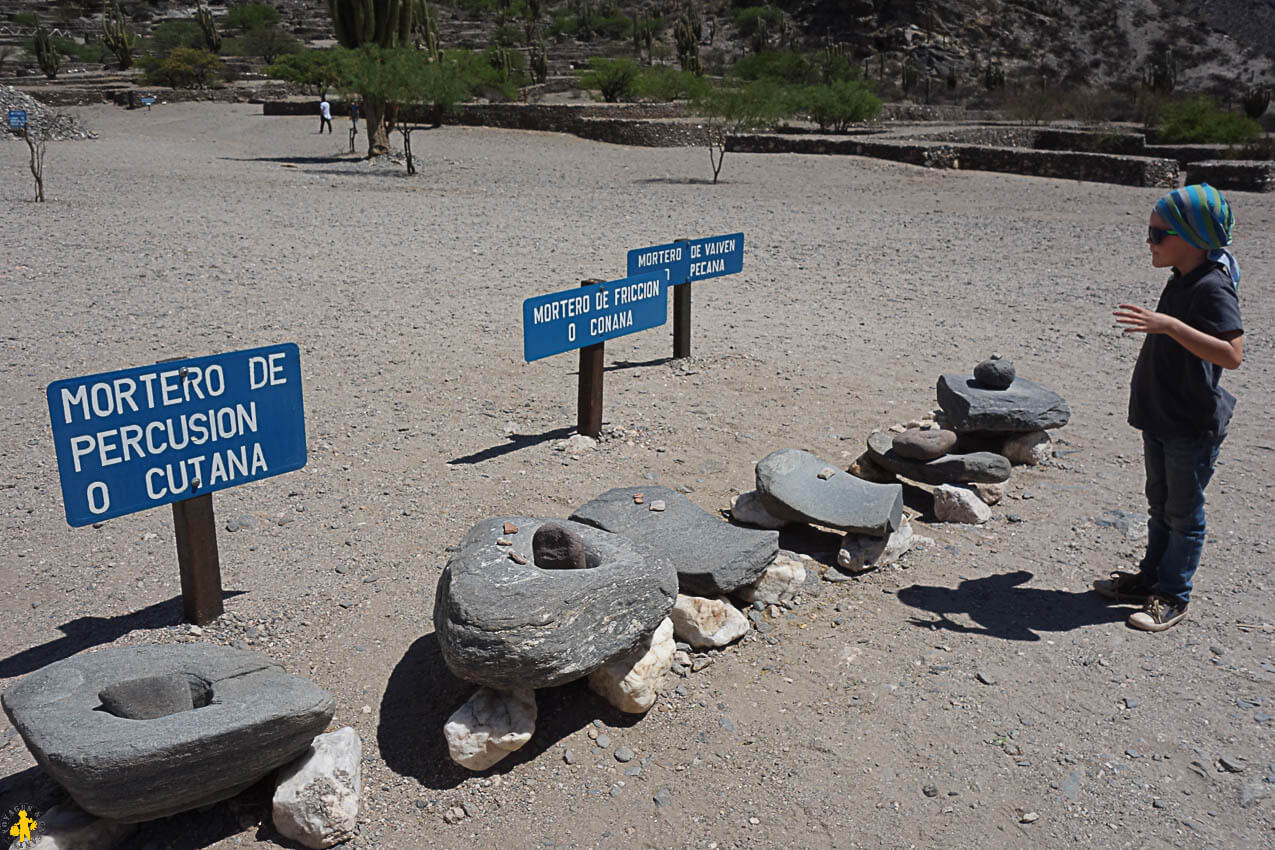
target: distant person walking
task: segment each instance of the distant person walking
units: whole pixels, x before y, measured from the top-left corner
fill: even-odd
[[[350,117],[352,124],[352,130],[356,135],[358,132],[359,106],[357,101],[351,101],[350,106]]]
[[[319,133],[322,134],[325,125],[330,135],[332,132],[331,108],[325,94],[320,104],[321,123]]]

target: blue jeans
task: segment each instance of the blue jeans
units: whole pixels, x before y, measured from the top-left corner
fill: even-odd
[[[1204,491],[1213,473],[1222,438],[1160,438],[1143,431],[1146,490],[1149,508],[1148,538],[1146,554],[1139,566],[1139,573],[1156,593],[1184,605],[1189,601],[1193,575],[1198,567],[1206,532]]]

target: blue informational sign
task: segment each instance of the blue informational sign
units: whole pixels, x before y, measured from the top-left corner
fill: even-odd
[[[24,110],[11,110],[8,110],[8,124],[11,129],[20,129],[27,126],[27,112]]]
[[[626,278],[529,298],[523,302],[524,358],[528,362],[661,325],[667,321],[667,271],[661,268]]]
[[[148,108],[156,102],[156,98],[153,96],[145,96],[140,98],[140,102],[148,107]]]
[[[723,275],[739,273],[743,265],[744,234],[743,232],[630,250],[627,256],[628,275],[632,276],[660,268],[669,269],[670,285],[678,285]]]
[[[47,395],[67,522],[72,526],[82,526],[302,468],[307,461],[299,351],[293,342],[58,381],[48,386]]]

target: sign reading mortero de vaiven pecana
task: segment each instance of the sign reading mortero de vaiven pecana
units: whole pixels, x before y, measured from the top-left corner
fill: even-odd
[[[293,342],[58,381],[46,389],[67,522],[79,526],[186,499],[301,468],[307,462],[299,350]]]

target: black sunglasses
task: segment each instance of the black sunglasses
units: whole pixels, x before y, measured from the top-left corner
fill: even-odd
[[[1173,235],[1178,235],[1177,232],[1171,229],[1165,229],[1149,226],[1148,229],[1148,238],[1151,244],[1156,245],[1160,244],[1166,236]]]

